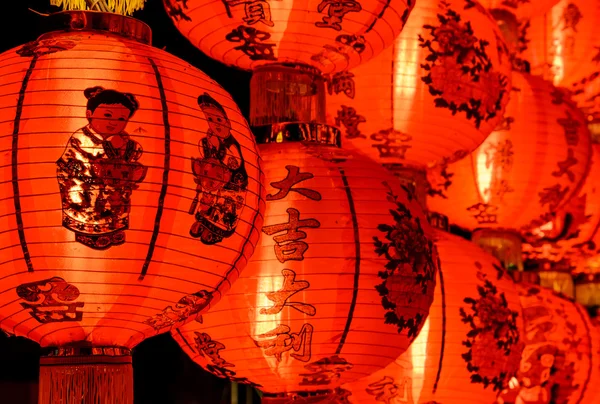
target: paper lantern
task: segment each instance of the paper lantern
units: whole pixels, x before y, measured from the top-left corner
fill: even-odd
[[[579,191],[588,172],[591,158],[591,138],[582,114],[565,95],[550,84],[540,78],[522,73],[513,72],[513,92],[503,121],[481,146],[468,157],[441,170],[431,170],[429,178],[432,188],[428,204],[431,210],[447,215],[451,223],[470,230],[483,229],[501,230],[503,234],[493,234],[489,237],[499,240],[494,247],[501,249],[508,238],[506,228],[518,232],[530,230],[550,221]],[[520,248],[514,248],[510,253],[520,256]],[[516,246],[521,241],[517,240],[509,243]]]
[[[267,207],[261,241],[247,268],[212,313],[203,317],[202,324],[192,323],[171,333],[192,359],[212,373],[239,382],[252,383],[264,391],[263,403],[284,403],[311,398],[317,400],[333,399],[342,383],[358,379],[384,367],[405,351],[423,326],[433,299],[437,255],[426,219],[417,202],[394,184],[394,178],[374,162],[360,155],[320,143],[288,142],[260,145],[268,185]],[[319,142],[328,140],[322,132]]]
[[[475,244],[448,233],[438,232],[436,242],[440,258],[439,276],[433,303],[425,326],[409,350],[386,368],[356,382],[341,386],[351,393],[348,402],[357,404],[396,403],[477,403],[486,404],[493,403],[501,390],[508,386],[508,382],[517,373],[522,350],[521,336],[522,324],[519,296],[512,280],[494,257],[484,251]]]
[[[0,327],[54,349],[51,356],[41,358],[40,402],[76,402],[85,393],[85,402],[130,403],[132,393],[121,388],[132,377],[130,349],[146,338],[161,333],[204,312],[219,299],[245,265],[257,241],[264,208],[262,173],[256,144],[244,118],[228,93],[213,80],[184,61],[150,46],[151,30],[139,21],[113,14],[81,11],[57,13],[48,18],[58,30],[0,55],[0,121],[2,154],[0,220],[0,277],[3,287],[0,297]],[[71,382],[78,387],[66,392]]]
[[[541,74],[558,85],[579,93],[578,101],[594,101],[590,98],[599,91],[598,80],[599,57],[598,50],[600,43],[597,38],[600,33],[600,0],[562,0],[544,14],[530,19],[525,37],[528,45],[521,56],[530,62],[532,74]]]
[[[474,7],[475,3],[462,0],[439,1],[435,0],[419,0],[412,12],[407,24],[393,46],[368,63],[353,70],[333,76],[329,82],[329,95],[327,103],[328,123],[342,127],[345,135],[344,147],[357,149],[391,168],[413,167],[422,170],[428,166],[464,157],[482,143],[500,121],[509,98],[511,64],[498,28],[488,13],[481,7]]]
[[[393,2],[383,2],[371,0],[341,2],[328,0],[315,0],[296,2],[251,0],[245,1],[223,0],[163,0],[167,11],[177,28],[191,43],[209,56],[226,64],[249,70],[265,64],[290,64],[310,66],[326,74],[349,69],[369,59],[390,45],[402,29],[416,0],[397,0]],[[295,91],[307,91],[295,87]]]
[[[498,402],[502,404],[583,403],[591,403],[600,400],[597,382],[592,376],[597,376],[600,359],[596,343],[600,338],[590,321],[583,307],[540,287],[526,284],[517,284],[521,300],[525,331],[522,335],[525,346],[514,387],[503,392]]]

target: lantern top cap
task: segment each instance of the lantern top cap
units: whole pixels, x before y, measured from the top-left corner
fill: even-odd
[[[277,143],[308,143],[324,145],[341,148],[341,131],[336,127],[315,122],[305,123],[307,122],[286,122],[284,123],[277,123],[269,125],[253,126],[252,129],[258,144]]]
[[[47,34],[42,35],[42,37],[56,31],[73,32],[96,31],[121,36],[148,45],[152,45],[152,35],[151,28],[146,24],[141,21],[134,18],[118,14],[86,10],[71,10],[51,14],[45,21],[46,25]]]

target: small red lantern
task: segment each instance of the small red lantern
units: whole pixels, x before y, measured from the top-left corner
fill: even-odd
[[[598,71],[600,58],[597,39],[600,32],[600,0],[562,0],[544,14],[534,17],[528,23],[528,27],[524,34],[525,45],[521,57],[531,62],[531,73],[543,75],[557,86],[564,87],[576,94],[575,99],[581,107],[597,109],[598,104],[595,97],[600,93],[600,83]]]
[[[341,399],[340,384],[360,378],[386,366],[408,348],[423,326],[433,299],[437,254],[431,238],[432,232],[418,203],[395,183],[394,178],[376,163],[360,155],[328,145],[334,139],[323,131],[310,142],[286,142],[290,134],[281,134],[271,143],[260,146],[268,184],[267,208],[261,240],[248,266],[216,309],[199,323],[192,323],[171,333],[193,360],[215,375],[244,383],[251,383],[264,391],[263,403],[301,402],[309,397],[327,402]]]
[[[479,146],[501,120],[508,100],[511,86],[511,62],[499,30],[491,17],[482,7],[463,0],[418,0],[403,31],[390,48],[368,63],[342,75],[332,77],[329,82],[328,121],[342,128],[345,134],[344,147],[357,149],[390,168],[398,169],[410,166],[422,171],[428,166],[462,158]]]
[[[42,347],[52,348],[51,355],[41,358],[40,403],[66,402],[132,403],[131,349],[143,340],[200,315],[216,302],[244,267],[256,243],[264,209],[261,166],[256,143],[240,111],[227,92],[199,70],[172,55],[150,46],[151,32],[148,26],[134,19],[107,13],[75,11],[53,14],[48,21],[58,25],[58,30],[44,35],[37,40],[0,55],[0,102],[2,159],[0,218],[0,277],[3,287],[0,297],[0,325],[5,331],[37,341]]]
[[[510,236],[510,232],[527,232],[553,219],[579,191],[589,170],[591,155],[591,137],[583,115],[564,93],[542,79],[528,74],[513,72],[514,90],[503,121],[481,146],[468,157],[460,161],[430,172],[431,193],[428,203],[430,210],[448,215],[450,222],[470,230],[487,229],[495,231],[480,232],[475,238],[487,238],[489,247],[500,250],[513,258],[500,260],[520,267],[520,236]],[[509,237],[515,239],[509,243]]]
[[[523,335],[524,348],[519,371],[512,387],[503,392],[499,399],[499,403],[506,404],[528,403],[539,404],[552,402],[557,403],[588,403],[597,402],[600,398],[596,380],[591,376],[597,376],[600,363],[600,356],[597,343],[600,337],[594,328],[584,308],[546,289],[527,284],[517,284],[521,300],[525,331]]]
[[[447,233],[438,232],[436,243],[440,256],[439,276],[433,303],[425,326],[409,350],[386,368],[358,381],[341,386],[350,393],[348,402],[357,404],[396,403],[446,403],[483,404],[493,403],[500,391],[508,387],[509,381],[517,372],[523,346],[521,342],[522,320],[519,297],[513,281],[501,267],[498,261],[473,243]]]

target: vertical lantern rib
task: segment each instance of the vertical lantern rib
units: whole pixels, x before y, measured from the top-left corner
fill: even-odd
[[[441,296],[442,329],[440,349],[440,354],[437,375],[432,390],[434,394],[436,392],[438,383],[440,379],[443,366],[444,352],[445,348],[446,326],[446,304],[445,289],[443,275],[441,265],[440,263],[438,266],[439,281],[439,285]]]
[[[339,168],[340,175],[348,198],[349,208],[352,219],[354,233],[355,255],[355,271],[353,285],[353,292],[352,299],[349,310],[346,325],[338,346],[336,350],[336,354],[340,354],[345,342],[350,329],[357,300],[360,274],[361,255],[360,246],[360,239],[359,230],[356,211],[352,194],[346,175],[343,169]]]
[[[177,328],[175,329],[177,333],[185,343],[190,350],[195,353],[196,352],[189,342],[188,341],[180,330],[181,329]]]
[[[588,356],[589,364],[586,378],[583,384],[583,388],[581,389],[581,393],[579,399],[574,404],[581,404],[583,399],[585,396],[588,385],[590,380],[592,376],[592,369],[593,361],[592,354],[591,350],[592,350],[591,334],[588,323],[587,314],[582,313],[580,304],[574,303],[574,305],[585,327],[585,334],[589,340],[589,345],[590,349],[588,352]]]
[[[160,224],[164,208],[164,204],[167,191],[170,166],[170,143],[171,137],[169,119],[169,112],[165,92],[160,73],[156,64],[152,58],[148,58],[154,72],[159,91],[162,109],[162,113],[164,126],[165,146],[163,179],[161,189],[158,201],[157,211],[154,223],[153,233],[149,244],[147,256],[143,265],[139,278],[140,282],[144,279],[153,256],[160,228]]]
[[[31,76],[37,62],[38,56],[34,55],[26,72],[19,92],[19,96],[16,107],[16,112],[13,126],[12,151],[12,179],[14,203],[18,234],[25,261],[29,272],[34,272],[34,268],[31,259],[25,236],[23,220],[21,208],[19,183],[18,172],[18,155],[20,123],[26,90]]]
[[[377,22],[382,18],[385,13],[391,2],[391,0],[386,0],[386,2],[383,7],[382,11],[376,16],[375,16],[373,21],[366,30],[365,33],[367,33],[371,31],[374,27]]]

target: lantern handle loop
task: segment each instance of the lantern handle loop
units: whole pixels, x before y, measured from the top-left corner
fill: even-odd
[[[46,17],[50,16],[50,14],[48,13],[43,13],[38,11],[31,8],[28,8],[28,10],[32,12],[41,16]]]

